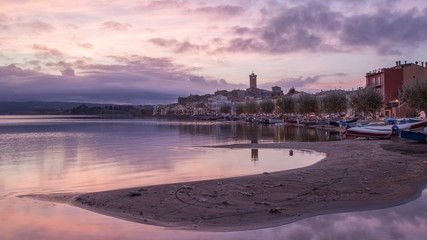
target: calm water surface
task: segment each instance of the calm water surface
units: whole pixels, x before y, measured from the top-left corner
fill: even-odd
[[[94,191],[137,186],[253,174],[301,167],[313,164],[323,158],[323,154],[310,151],[296,151],[290,157],[287,150],[269,149],[221,149],[201,147],[222,144],[260,142],[317,141],[340,140],[340,135],[310,129],[278,126],[252,125],[247,123],[193,122],[120,119],[119,120],[86,118],[17,116],[1,116],[0,124],[0,239],[261,239],[361,239],[359,234],[364,234],[362,239],[417,239],[427,232],[427,214],[419,209],[427,209],[427,199],[423,197],[411,203],[391,209],[361,213],[336,214],[312,218],[276,228],[234,233],[207,233],[171,230],[129,222],[93,213],[63,204],[47,203],[15,196],[32,193]]]

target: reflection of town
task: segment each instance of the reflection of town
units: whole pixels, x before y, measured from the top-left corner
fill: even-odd
[[[259,160],[258,151],[258,149],[251,149],[251,161],[256,162]],[[251,139],[251,143],[254,144],[258,143],[258,135],[253,135]]]
[[[324,141],[329,141],[340,140],[341,136],[339,133],[329,132],[319,129],[314,129],[281,125],[272,125],[254,124],[246,122],[209,123],[205,121],[205,124],[185,123],[177,125],[180,133],[180,134],[201,135],[208,135],[215,136],[219,140],[230,141],[228,140],[237,141],[249,141],[252,143],[257,143],[258,141],[275,142],[297,141],[301,142]]]
[[[251,161],[254,161],[255,162],[259,160],[258,151],[258,149],[251,149]]]

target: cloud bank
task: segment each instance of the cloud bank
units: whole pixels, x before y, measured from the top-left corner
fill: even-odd
[[[299,1],[299,4],[291,5],[288,0],[283,3],[265,7],[260,10],[263,19],[256,24],[251,26],[236,25],[230,29],[231,38],[222,40],[227,44],[200,47],[196,50],[217,54],[232,53],[259,53],[276,55],[299,52],[307,52],[338,53],[359,51],[363,49],[371,49],[381,55],[397,55],[426,43],[427,35],[427,8],[422,9],[415,7],[408,10],[403,10],[393,7],[397,1],[387,1],[382,4],[369,1],[357,2],[366,7],[360,12],[352,12],[342,8],[336,8],[334,3],[342,1]],[[252,14],[244,15],[245,11],[241,6],[222,6],[198,8],[192,12],[213,16],[217,19],[240,16],[242,18],[250,18]],[[177,52],[178,39],[161,40],[157,38],[149,40],[152,44],[163,47],[172,49]],[[195,48],[180,48],[180,52],[193,51]]]
[[[204,76],[194,75],[191,70],[184,66],[175,64],[168,58],[152,58],[143,56],[133,55],[131,56],[108,56],[116,64],[92,64],[82,60],[70,63],[60,62],[50,64],[58,69],[61,75],[47,74],[32,70],[26,70],[14,65],[0,67],[0,100],[13,100],[18,101],[33,100],[56,101],[74,101],[140,104],[154,104],[175,102],[179,96],[186,96],[190,94],[204,94],[213,92],[219,89],[230,89],[244,86],[229,83],[223,79],[208,79]]]

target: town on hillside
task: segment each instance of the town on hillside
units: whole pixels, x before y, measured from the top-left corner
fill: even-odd
[[[373,118],[415,116],[421,112],[401,99],[403,87],[418,81],[427,82],[427,63],[421,62],[410,63],[397,61],[395,66],[376,69],[365,74],[366,87],[348,91],[340,90],[323,91],[313,94],[297,91],[292,87],[285,95],[280,86],[274,86],[269,90],[257,88],[257,76],[253,72],[249,76],[249,86],[246,90],[237,89],[229,91],[225,90],[218,90],[214,94],[196,95],[191,95],[187,97],[179,97],[177,103],[166,105],[155,105],[153,111],[153,115],[162,116],[168,115],[211,116],[240,115],[246,113],[254,114],[259,113],[274,116],[294,113],[307,114],[330,113],[349,117],[354,116],[357,111],[366,114],[371,114]],[[361,95],[362,90],[374,89],[381,99],[373,100]],[[371,100],[368,102],[357,101],[358,94],[361,100]],[[374,110],[368,105],[373,105]]]

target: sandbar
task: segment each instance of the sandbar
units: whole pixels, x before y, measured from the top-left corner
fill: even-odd
[[[251,144],[235,144],[215,147],[228,148],[264,148],[307,149],[326,153],[326,158],[312,165],[303,168],[238,177],[139,187],[107,191],[78,194],[59,194],[48,196],[51,200],[69,201],[72,205],[102,214],[140,223],[179,229],[205,231],[242,231],[279,226],[313,216],[332,213],[368,210],[391,207],[405,203],[418,197],[427,184],[427,145],[403,140],[375,140],[356,139],[351,140],[324,142],[298,142]]]

